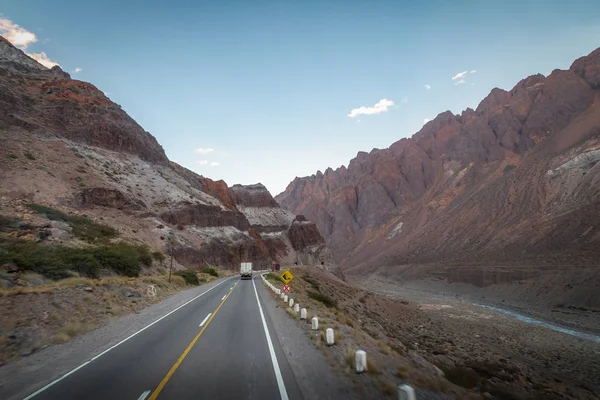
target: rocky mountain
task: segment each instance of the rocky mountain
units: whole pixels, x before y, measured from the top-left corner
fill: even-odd
[[[569,70],[554,70],[549,76],[533,75],[520,81],[509,91],[496,88],[476,107],[455,115],[448,111],[440,114],[412,137],[399,140],[386,149],[361,152],[345,167],[318,172],[310,177],[296,178],[276,199],[286,210],[305,215],[316,223],[346,274],[357,277],[373,274],[402,282],[421,280],[466,283],[479,287],[517,284],[522,288],[506,292],[513,296],[545,298],[547,302],[565,301],[569,304],[600,307],[597,285],[600,268],[600,66],[599,49],[573,62]]]
[[[202,177],[169,160],[156,140],[104,94],[91,84],[73,79],[57,66],[49,70],[27,56],[0,37],[0,190],[0,214],[27,220],[33,218],[25,203],[41,204],[79,215],[84,215],[118,230],[120,240],[147,244],[155,250],[167,251],[173,248],[177,264],[192,268],[214,265],[234,268],[242,261],[252,261],[259,267],[275,263],[316,263],[331,266],[331,258],[315,224],[282,209],[262,185],[228,187],[226,183]],[[67,232],[54,229],[40,241],[79,244]]]

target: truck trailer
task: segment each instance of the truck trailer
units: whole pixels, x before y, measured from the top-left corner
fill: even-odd
[[[240,273],[241,279],[246,279],[244,278],[252,279],[252,263],[250,262],[242,262],[241,265],[240,269]]]

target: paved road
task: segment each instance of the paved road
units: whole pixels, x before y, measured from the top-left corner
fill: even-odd
[[[256,275],[257,284],[252,280],[241,280],[237,277],[225,281],[136,335],[99,356],[29,397],[36,400],[93,399],[253,399],[301,399],[302,395],[272,327],[269,318],[262,310],[255,286],[261,282]]]

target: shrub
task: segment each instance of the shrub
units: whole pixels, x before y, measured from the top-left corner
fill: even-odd
[[[31,152],[27,151],[25,151],[24,154],[25,157],[30,160],[35,160],[36,158]]]
[[[266,279],[271,281],[275,283],[281,283],[283,282],[280,277],[279,275],[272,273],[268,273],[264,275]]]
[[[322,303],[326,306],[330,308],[337,308],[338,305],[336,300],[325,294],[312,291],[308,291],[308,296],[312,299],[318,301]]]
[[[218,277],[219,275],[215,268],[212,268],[209,267],[205,268],[200,271],[201,273],[205,273],[215,277]]]
[[[139,246],[120,243],[102,246],[91,250],[93,255],[101,264],[104,268],[108,268],[122,275],[133,277],[138,276],[141,269],[141,264],[147,265],[151,264],[151,258],[147,246]]]
[[[154,251],[156,252],[152,252],[152,254],[151,254],[153,259],[159,262],[163,262],[166,258],[166,257],[163,252],[158,251]]]
[[[446,379],[455,384],[463,387],[468,389],[473,388],[477,385],[479,381],[479,377],[475,371],[471,368],[459,367],[452,367],[454,368],[445,369],[443,370],[445,374]]]
[[[384,379],[380,380],[380,385],[382,390],[385,395],[390,396],[396,393],[396,384],[393,382],[389,380],[382,380]]]
[[[377,375],[381,374],[380,368],[379,367],[372,357],[367,357],[367,369],[368,373],[375,375]]]
[[[503,173],[505,174],[516,168],[516,166],[511,164],[504,166]]]
[[[172,275],[171,280],[173,283],[177,285],[182,287],[186,285],[185,279],[183,277],[176,275]]]
[[[407,366],[401,365],[399,366],[398,366],[395,374],[398,378],[402,379],[406,379],[407,378],[409,374]]]
[[[320,287],[318,282],[312,278],[309,277],[305,275],[305,276],[302,277],[302,279],[311,285],[315,290],[320,291]]]
[[[184,279],[186,284],[195,285],[199,285],[199,282],[198,277],[196,271],[187,269],[189,270],[184,270],[178,271],[174,274],[180,276]]]
[[[105,225],[99,224],[84,216],[73,215],[69,215],[59,210],[49,207],[37,204],[27,204],[28,207],[39,214],[44,215],[51,220],[63,221],[69,224],[72,228],[73,235],[89,242],[101,241],[111,238],[116,237],[118,233],[114,228]]]
[[[19,157],[14,154],[8,154],[6,157],[13,160],[18,158]]]

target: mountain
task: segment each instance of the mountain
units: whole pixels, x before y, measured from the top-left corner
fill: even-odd
[[[276,199],[284,209],[305,215],[316,223],[346,275],[352,277],[379,276],[399,282],[425,280],[449,283],[466,283],[477,287],[522,284],[523,289],[509,292],[516,296],[542,296],[547,303],[558,302],[557,293],[570,304],[600,307],[597,289],[590,279],[598,280],[600,253],[600,91],[600,48],[575,61],[569,70],[554,70],[549,76],[533,75],[520,81],[509,92],[495,87],[477,108],[454,115],[448,111],[440,114],[410,138],[401,139],[385,149],[360,152],[348,165],[293,180]],[[532,295],[531,290],[542,286],[550,289]]]
[[[269,266],[272,262],[323,264],[327,268],[333,266],[324,241],[313,223],[282,209],[262,184],[228,187],[226,183],[200,176],[169,160],[160,144],[118,106],[92,84],[73,79],[57,66],[47,70],[0,36],[0,170],[0,214],[32,222],[36,219],[26,204],[33,203],[48,206],[76,215],[83,215],[119,231],[119,240],[150,245],[151,249],[168,252],[171,234],[176,263],[193,269],[209,265],[236,267],[242,261],[252,261],[259,267]],[[40,225],[40,241],[81,245],[67,232],[54,226],[50,229]]]

